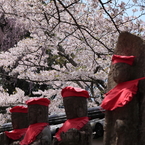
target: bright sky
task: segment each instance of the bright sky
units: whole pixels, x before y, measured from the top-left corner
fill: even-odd
[[[132,1],[134,0],[118,0],[118,3],[122,3],[120,2],[122,1],[126,3],[128,3],[128,1],[131,5],[132,4],[134,3]],[[133,14],[133,13],[132,9],[135,9],[133,8],[129,9],[127,11],[128,15],[132,16]],[[134,14],[137,16],[138,16],[142,13],[139,11],[138,11]],[[145,20],[145,13],[141,18],[144,22]],[[105,2],[109,0],[103,0],[101,1],[105,3]],[[87,2],[87,0],[82,0],[83,2]],[[46,0],[47,3],[49,0]]]
[[[124,2],[125,3],[134,4],[132,1],[134,0],[118,0],[118,4],[119,3]],[[135,6],[134,8],[131,8],[127,10],[128,15],[132,16],[133,14],[133,13],[132,9],[135,9]],[[139,16],[141,13],[142,12],[139,11],[135,12],[135,16]],[[145,13],[141,18],[144,22],[145,20]],[[102,0],[103,3],[104,1],[104,3],[108,1],[109,0]],[[136,8],[137,8],[137,7],[136,6]],[[139,10],[139,9],[138,8],[138,10]],[[117,1],[117,0],[116,0],[116,1]]]
[[[134,8],[128,9],[127,11],[129,16],[130,14],[130,16],[133,15],[133,11],[131,11],[136,8],[134,7]],[[122,1],[126,3],[129,2],[130,4],[134,4],[133,3],[132,1],[134,0],[119,0],[120,3]],[[138,10],[139,11],[135,12],[135,16],[139,16],[141,14],[141,10],[140,12],[139,8],[136,7],[137,10],[138,8]],[[141,15],[141,19],[145,21],[145,13],[142,17]]]

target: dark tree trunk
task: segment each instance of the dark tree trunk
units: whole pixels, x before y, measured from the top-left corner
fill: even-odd
[[[145,80],[141,80],[140,82],[139,80],[138,90],[137,94],[133,97],[133,100],[123,107],[118,108],[112,111],[106,111],[105,118],[105,125],[104,130],[105,128],[104,137],[104,145],[145,145],[145,137],[144,139],[145,133],[145,106],[144,104],[145,100],[144,95],[145,97]],[[121,82],[125,82],[131,80],[137,79],[138,78],[145,77],[145,44],[143,40],[139,37],[131,34],[127,32],[122,32],[119,37],[118,40],[116,48],[114,52],[114,54],[119,55],[131,56],[131,55],[135,56],[135,59],[133,65],[131,66],[127,64],[119,63],[115,64],[111,64],[110,71],[108,78],[108,84],[107,91],[108,91],[115,87],[115,85]]]

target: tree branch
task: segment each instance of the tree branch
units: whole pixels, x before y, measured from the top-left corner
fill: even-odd
[[[120,34],[120,31],[117,26],[114,20],[108,12],[104,6],[104,2],[103,4],[101,0],[99,0],[100,3],[102,7],[105,12],[109,17],[113,23],[115,27],[119,34]]]

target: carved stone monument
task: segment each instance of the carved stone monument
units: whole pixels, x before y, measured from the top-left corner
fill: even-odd
[[[21,139],[22,141],[22,139],[26,132],[28,125],[28,109],[26,107],[22,106],[17,106],[13,107],[11,110],[10,108],[12,123],[13,130],[11,131],[5,131],[2,136],[2,133],[1,135],[1,139],[0,144],[5,145],[9,145],[18,144]]]
[[[52,145],[91,145],[92,134],[92,130],[90,124],[89,125],[89,120],[87,116],[87,98],[89,98],[89,95],[87,91],[83,89],[71,87],[72,86],[69,86],[62,89],[61,95],[62,93],[63,101],[67,118],[63,125],[58,131],[55,135],[53,141]]]
[[[104,145],[145,145],[145,138],[144,140],[145,132],[145,103],[144,105],[145,99],[145,87],[144,89],[145,83],[145,42],[139,37],[135,35],[131,34],[127,32],[122,32],[119,36],[116,48],[114,54],[112,58],[112,62],[108,79],[108,83],[107,92],[105,97],[101,105],[106,111],[105,118]]]
[[[50,101],[46,98],[35,98],[33,99],[29,99],[26,103],[28,106],[28,110],[29,126],[27,130],[23,140],[20,143],[20,145],[50,145],[51,143],[51,135],[50,128],[48,122],[48,106],[50,103]]]

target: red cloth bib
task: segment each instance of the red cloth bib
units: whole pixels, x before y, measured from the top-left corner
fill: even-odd
[[[24,128],[22,129],[15,129],[11,131],[5,131],[6,136],[9,138],[13,139],[14,140],[18,140],[19,139],[26,133],[27,129],[28,128]]]
[[[101,107],[106,110],[113,110],[119,107],[122,107],[132,100],[133,96],[137,93],[138,88],[138,84],[139,80],[145,79],[145,77],[141,78],[130,81],[120,83],[117,85],[107,93],[106,92],[105,97],[101,104]]]
[[[28,145],[33,142],[34,142],[38,134],[43,130],[45,126],[50,125],[47,123],[37,123],[35,124],[29,125],[29,126],[24,137],[24,138],[20,143],[20,145]]]
[[[59,128],[59,129],[55,136],[59,142],[61,139],[60,135],[61,133],[62,132],[67,132],[69,129],[74,128],[80,130],[84,125],[88,123],[89,119],[88,117],[83,117],[79,118],[69,119],[66,121],[65,122],[61,128]]]

